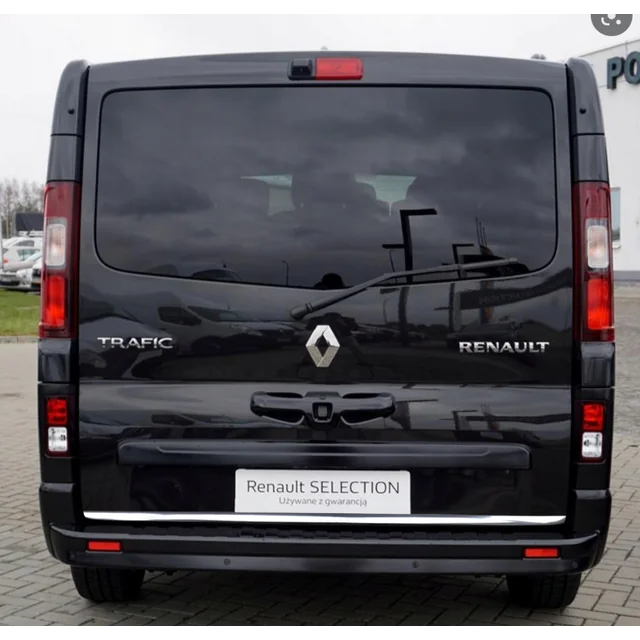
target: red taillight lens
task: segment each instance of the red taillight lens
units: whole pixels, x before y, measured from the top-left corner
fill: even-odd
[[[613,261],[611,239],[611,210],[609,185],[604,182],[586,182],[574,184],[574,229],[575,313],[574,326],[577,341],[586,342],[612,342],[614,338],[613,271]]]
[[[42,298],[41,319],[41,328],[46,327],[49,331],[54,330],[63,331],[65,327],[67,314],[66,296],[67,284],[66,280],[63,276],[50,274],[46,274],[45,286],[41,293]]]
[[[66,426],[68,421],[68,402],[66,398],[48,398],[46,401],[46,412],[47,424],[50,426]]]
[[[45,190],[44,207],[43,262],[41,278],[41,312],[39,334],[41,338],[70,338],[75,336],[77,272],[78,213],[79,207],[80,187],[77,183],[55,182],[48,184]]]
[[[587,280],[587,328],[592,331],[612,331],[613,324],[612,313],[612,299],[611,284],[609,279],[605,277],[593,277]]]
[[[318,80],[360,80],[363,76],[363,67],[362,60],[355,58],[335,58],[326,57],[316,59],[315,64],[315,78]]]
[[[604,427],[604,423],[605,409],[603,404],[599,403],[583,403],[583,431],[603,431]]]

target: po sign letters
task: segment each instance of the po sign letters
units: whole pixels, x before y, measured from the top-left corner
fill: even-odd
[[[616,88],[618,79],[623,75],[627,83],[632,85],[636,85],[640,84],[640,52],[635,51],[629,54],[626,58],[620,57],[613,57],[607,60],[607,88],[612,90]]]

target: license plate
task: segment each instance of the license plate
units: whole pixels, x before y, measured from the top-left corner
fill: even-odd
[[[235,479],[235,511],[239,513],[271,514],[378,515],[409,515],[411,511],[410,490],[410,473],[406,471],[349,471],[327,470],[259,470],[237,469]]]

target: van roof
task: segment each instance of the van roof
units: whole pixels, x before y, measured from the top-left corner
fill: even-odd
[[[124,81],[153,81],[161,78],[174,80],[184,74],[185,83],[192,81],[198,72],[233,74],[237,69],[223,68],[226,63],[253,65],[243,71],[252,75],[262,73],[267,75],[273,71],[269,64],[303,58],[334,57],[365,57],[370,63],[377,58],[382,62],[409,65],[408,71],[413,71],[412,64],[424,65],[424,59],[428,58],[441,70],[442,76],[451,75],[452,83],[460,83],[472,77],[486,77],[492,81],[498,81],[503,77],[521,76],[531,79],[548,77],[545,73],[556,73],[566,67],[563,62],[524,58],[481,56],[477,55],[419,52],[344,51],[293,51],[232,53],[131,60],[91,65],[92,75],[105,82]],[[386,78],[394,70],[385,66]],[[425,73],[424,69],[416,67],[415,71]],[[220,69],[213,68],[213,65],[222,65]],[[406,68],[402,74],[404,80],[407,72]],[[433,70],[427,74],[433,76]]]

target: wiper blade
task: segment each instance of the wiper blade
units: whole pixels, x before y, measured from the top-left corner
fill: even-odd
[[[389,272],[362,283],[358,284],[315,301],[296,306],[290,309],[290,315],[298,321],[310,313],[318,311],[349,298],[371,287],[399,278],[453,272],[463,273],[465,271],[519,264],[521,262],[516,258],[505,258],[462,264],[455,264],[397,272]]]

